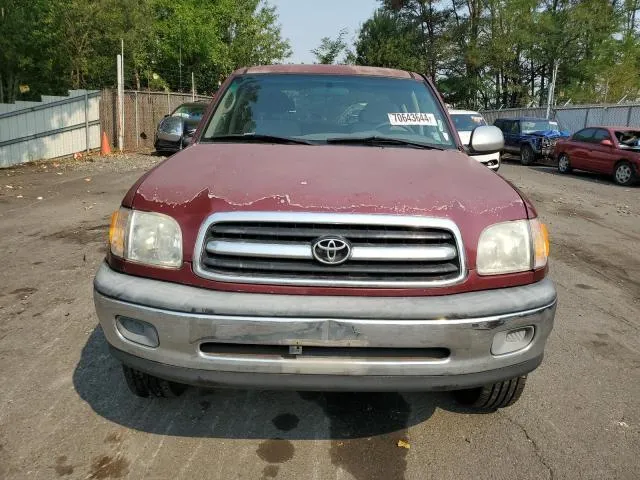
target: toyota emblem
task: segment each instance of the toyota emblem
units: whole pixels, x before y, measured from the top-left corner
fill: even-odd
[[[348,260],[351,254],[351,244],[345,239],[338,236],[326,236],[315,240],[312,245],[312,252],[314,257],[318,262],[329,265],[338,265],[343,263]]]

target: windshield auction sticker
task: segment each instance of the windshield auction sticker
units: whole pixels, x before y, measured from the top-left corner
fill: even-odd
[[[388,113],[388,118],[391,125],[401,125],[418,126],[423,125],[432,126],[436,126],[437,124],[436,120],[434,115],[430,113]]]

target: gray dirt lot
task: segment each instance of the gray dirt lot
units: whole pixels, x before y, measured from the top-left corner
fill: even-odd
[[[544,363],[532,376],[519,404],[493,414],[474,414],[457,407],[448,394],[311,394],[291,392],[190,390],[180,399],[165,401],[136,399],[127,390],[118,364],[109,356],[92,304],[92,277],[104,255],[108,218],[134,180],[160,159],[139,155],[78,162],[51,163],[0,171],[0,250],[2,257],[0,300],[0,478],[77,479],[137,478],[304,479],[542,479],[638,479],[640,472],[640,187],[621,188],[595,175],[558,176],[552,168],[504,165],[500,173],[520,187],[534,200],[552,235],[551,274],[559,290],[559,308]],[[397,448],[397,439],[407,439],[411,449]]]

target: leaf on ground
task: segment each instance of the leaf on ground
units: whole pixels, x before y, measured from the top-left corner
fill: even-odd
[[[402,440],[398,440],[397,445],[397,447],[401,448],[410,449],[410,443],[407,441],[400,439]]]

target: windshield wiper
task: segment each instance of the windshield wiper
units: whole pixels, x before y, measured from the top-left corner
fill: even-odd
[[[234,135],[220,135],[206,138],[204,141],[214,142],[218,141],[225,142],[252,143],[266,143],[289,144],[295,144],[316,145],[309,141],[294,138],[277,136],[260,134],[236,134]]]
[[[444,148],[435,145],[395,138],[380,136],[371,136],[367,137],[346,137],[330,138],[325,141],[329,144],[353,144],[360,145],[383,146],[393,145],[406,146],[425,149],[444,150]]]

